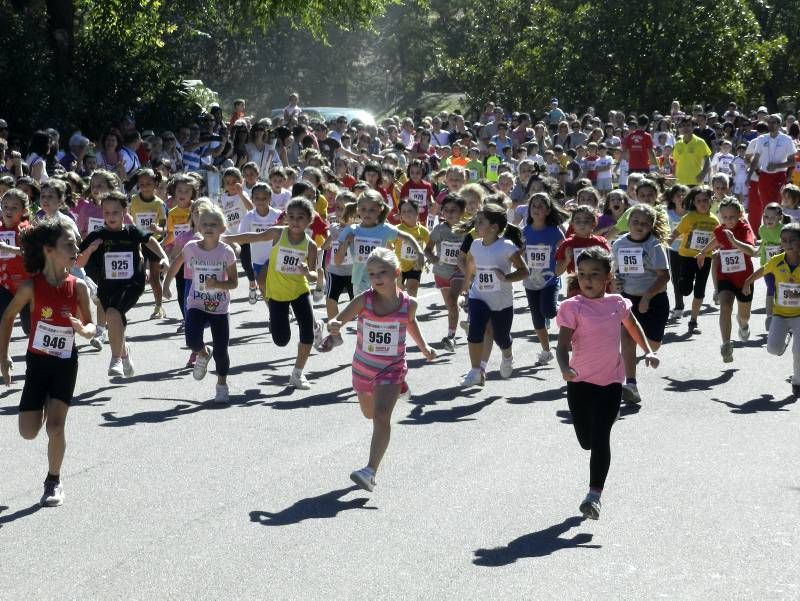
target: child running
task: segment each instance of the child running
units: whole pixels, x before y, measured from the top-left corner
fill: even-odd
[[[435,359],[435,353],[428,345],[421,333],[416,318],[417,302],[406,293],[398,289],[396,283],[400,273],[399,262],[394,252],[385,248],[375,248],[366,260],[366,268],[371,286],[348,304],[327,326],[332,336],[340,336],[342,325],[357,318],[357,337],[352,376],[354,389],[357,393],[363,416],[373,421],[373,430],[367,466],[351,473],[351,479],[364,490],[373,491],[376,485],[375,476],[390,439],[392,412],[400,394],[407,390],[405,379],[408,371],[406,361],[406,332],[410,335],[428,361]]]
[[[136,225],[143,231],[151,234],[157,241],[165,231],[167,217],[164,202],[156,197],[155,193],[159,180],[152,169],[140,169],[136,175],[136,182],[139,193],[133,196],[130,203],[130,213]],[[161,256],[151,251],[145,246],[142,250],[149,272],[149,282],[154,298],[154,308],[149,319],[162,319],[167,316],[162,306],[161,261]]]
[[[130,354],[130,345],[126,343],[127,312],[134,307],[144,290],[145,282],[144,264],[141,259],[141,250],[143,246],[159,257],[163,266],[168,268],[168,260],[160,244],[151,234],[131,225],[124,225],[123,221],[127,205],[126,196],[119,192],[109,192],[101,198],[104,217],[104,227],[90,233],[81,243],[77,266],[84,267],[88,262],[99,275],[97,295],[106,315],[111,349],[111,358],[108,375],[112,377],[132,377],[136,371]]]
[[[485,385],[485,374],[481,365],[486,328],[491,322],[493,339],[502,352],[500,375],[505,379],[511,377],[513,370],[512,339],[510,333],[513,320],[513,282],[520,281],[529,276],[529,271],[518,247],[512,242],[502,237],[507,225],[507,214],[505,208],[492,204],[487,204],[478,212],[476,222],[476,238],[472,243],[467,259],[465,277],[468,281],[474,275],[469,292],[469,328],[468,337],[471,368],[461,381],[462,387],[481,386]]]
[[[532,195],[528,203],[528,214],[527,223],[522,232],[525,242],[525,257],[530,274],[523,282],[535,331],[542,349],[536,361],[536,365],[544,365],[554,359],[550,347],[547,325],[548,321],[556,316],[559,279],[555,276],[556,250],[563,240],[564,236],[560,226],[569,218],[569,214],[553,203],[548,193],[540,192]]]
[[[601,504],[600,500],[611,461],[610,438],[611,429],[619,414],[624,376],[624,368],[620,351],[621,325],[638,345],[646,352],[645,361],[648,366],[657,367],[660,361],[652,351],[639,324],[631,313],[631,301],[615,294],[606,294],[606,289],[612,278],[612,259],[609,253],[599,248],[591,248],[577,256],[577,277],[580,293],[562,302],[557,315],[557,322],[560,327],[556,355],[562,375],[567,384],[567,400],[578,441],[582,448],[591,451],[590,464],[589,492],[580,506],[581,514],[592,519],[599,519]]]
[[[684,299],[680,292],[680,256],[679,251],[681,240],[676,238],[671,240],[669,247],[669,255],[671,278],[674,300],[674,306],[670,314],[670,319],[675,322],[683,317],[684,308]],[[675,184],[664,192],[664,203],[667,208],[667,213],[671,232],[676,229],[686,211],[684,204],[684,200],[689,191],[688,187],[681,184]]]
[[[570,222],[573,234],[566,237],[556,250],[556,277],[563,273],[574,274],[576,270],[576,260],[586,249],[597,246],[607,251],[610,250],[607,240],[602,236],[592,234],[597,224],[597,213],[592,207],[585,205],[579,205],[574,208]],[[574,277],[569,277],[567,285],[567,297],[573,296],[579,292],[577,281]]]
[[[744,209],[735,197],[727,197],[720,202],[719,209],[720,224],[714,230],[714,237],[697,256],[698,267],[702,267],[708,253],[719,248],[719,260],[716,264],[720,306],[719,325],[722,339],[721,352],[723,362],[728,363],[733,362],[733,344],[731,340],[731,320],[734,298],[737,302],[737,311],[738,333],[740,340],[745,341],[750,338],[749,322],[752,298],[752,293],[745,294],[742,290],[744,283],[753,272],[752,258],[757,252],[754,235],[744,215]]]
[[[767,341],[767,350],[771,355],[782,356],[793,336],[792,351],[793,360],[792,395],[796,398],[800,398],[800,223],[791,223],[783,226],[781,234],[781,245],[783,252],[776,255],[746,279],[742,287],[742,293],[750,295],[753,282],[766,275],[772,275],[774,279],[774,294],[773,313]]]
[[[239,227],[239,233],[260,233],[273,226],[278,222],[281,212],[270,206],[272,194],[270,188],[266,183],[261,182],[254,184],[251,193],[251,199],[254,209],[250,211],[243,217]],[[266,269],[269,259],[272,244],[268,242],[258,242],[247,245],[242,245],[242,248],[249,247],[251,264],[257,285],[260,291],[260,297],[264,297],[266,281]]]
[[[0,242],[2,246],[0,253],[0,315],[9,306],[21,283],[29,278],[23,260],[21,244],[21,233],[30,227],[28,220],[28,196],[19,189],[12,188],[4,193],[0,202],[0,212],[2,212],[2,226],[0,226]],[[20,311],[21,325],[24,333],[28,334],[30,330],[30,309],[28,305],[24,305]],[[6,357],[10,365],[12,359]]]
[[[32,275],[31,279],[20,283],[13,299],[4,312],[0,324],[0,367],[5,385],[10,386],[9,345],[15,318],[26,307],[30,307],[31,327],[26,355],[26,373],[19,409],[19,431],[22,438],[33,440],[44,424],[48,437],[48,470],[40,503],[44,507],[61,506],[64,500],[64,490],[59,476],[66,448],[65,422],[77,379],[78,355],[74,341],[75,333],[87,339],[93,338],[95,328],[91,318],[89,294],[85,283],[69,274],[76,262],[78,248],[73,231],[57,221],[47,220],[25,232],[20,237],[26,271]]]
[[[229,392],[227,377],[230,365],[228,350],[230,334],[229,314],[230,290],[235,290],[238,284],[236,254],[230,246],[220,241],[220,237],[226,230],[226,217],[218,207],[211,207],[200,212],[197,219],[197,231],[203,239],[188,241],[183,247],[181,253],[170,266],[164,285],[165,298],[171,298],[169,285],[182,265],[184,280],[189,283],[186,292],[185,337],[187,345],[196,356],[193,368],[193,378],[200,381],[205,377],[210,359],[213,354],[217,373],[217,382],[214,403],[229,404]],[[204,344],[204,331],[206,326],[210,327],[212,338],[212,348]]]
[[[400,261],[401,272],[398,284],[401,289],[405,290],[413,297],[417,296],[424,264],[424,255],[416,251],[408,244],[398,239],[395,243],[395,249]],[[419,222],[419,207],[416,201],[409,198],[400,201],[399,207],[400,223],[398,227],[399,231],[406,233],[415,238],[420,246],[424,248],[430,237],[428,230]]]
[[[762,224],[759,229],[760,244],[759,251],[760,267],[764,266],[775,256],[783,252],[781,245],[781,234],[783,226],[783,212],[781,206],[777,203],[769,203],[764,209],[762,216]],[[774,277],[767,273],[764,277],[767,290],[766,299],[766,316],[765,327],[768,332],[773,313],[774,285]]]
[[[669,237],[670,231],[663,213],[648,204],[640,203],[632,208],[628,217],[628,232],[614,241],[612,248],[616,292],[631,302],[631,312],[641,327],[651,349],[655,352],[660,348],[669,316],[669,301],[666,288],[670,278],[668,258],[664,244]],[[622,397],[626,402],[641,403],[636,376],[636,342],[625,330],[622,334],[622,352],[625,369],[625,382],[622,388]]]
[[[299,332],[299,343],[294,367],[288,384],[292,388],[306,390],[311,387],[303,372],[313,344],[319,346],[322,341],[322,322],[315,319],[311,299],[309,281],[316,281],[317,247],[306,232],[315,214],[313,203],[305,198],[294,198],[286,207],[284,219],[287,226],[276,226],[259,233],[248,233],[226,236],[226,240],[243,243],[268,242],[272,244],[269,257],[266,278],[266,295],[270,321],[270,330],[273,342],[280,347],[287,346],[291,338],[289,314],[290,307],[297,321]]]

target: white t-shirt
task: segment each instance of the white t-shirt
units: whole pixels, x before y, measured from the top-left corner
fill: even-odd
[[[266,216],[259,215],[257,211],[254,209],[245,214],[239,225],[239,233],[259,233],[276,224],[281,212],[270,206]],[[250,244],[251,254],[251,260],[253,264],[264,265],[268,260],[270,251],[273,246],[271,242],[256,242]]]
[[[778,169],[771,171],[767,169],[768,163],[785,163],[795,156],[796,150],[792,138],[786,134],[779,133],[774,137],[769,134],[764,134],[756,138],[756,152],[759,156],[759,169],[769,173],[778,173],[786,169]]]
[[[757,152],[757,147],[759,136],[751,140],[748,144],[745,152],[746,156],[754,157]],[[759,177],[757,172],[754,168],[750,181],[758,181]]]
[[[734,154],[718,152],[712,157],[711,164],[712,173],[722,173],[730,175],[732,174],[732,163],[735,158]]]
[[[270,207],[275,209],[279,211],[283,211],[288,203],[291,199],[291,191],[284,189],[278,194],[272,192]]]
[[[499,280],[494,270],[498,269],[504,273],[510,273],[513,269],[511,257],[520,250],[513,243],[508,240],[501,238],[489,245],[484,245],[482,240],[473,240],[470,250],[470,254],[474,260],[476,270],[474,279],[469,291],[469,298],[481,300],[485,302],[492,311],[497,311],[513,306],[513,283]]]
[[[612,177],[612,172],[611,168],[600,171],[599,168],[604,167],[613,167],[613,159],[609,156],[605,156],[599,157],[595,160],[595,168],[597,171],[597,180],[610,180]]]
[[[219,199],[220,206],[226,218],[226,234],[234,234],[239,232],[239,225],[246,212],[244,205],[241,199],[238,195],[229,195],[223,192]]]

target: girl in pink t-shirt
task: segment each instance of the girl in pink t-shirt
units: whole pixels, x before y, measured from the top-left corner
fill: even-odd
[[[576,434],[581,447],[591,451],[589,492],[579,508],[585,517],[598,520],[601,506],[600,499],[610,464],[610,431],[619,414],[624,376],[624,366],[620,349],[622,324],[633,340],[645,351],[645,363],[652,367],[658,367],[659,360],[650,347],[639,324],[631,313],[631,302],[620,295],[605,292],[612,278],[612,256],[602,248],[594,247],[581,253],[577,259],[577,276],[580,293],[562,302],[557,313],[557,322],[560,328],[556,355],[563,377],[567,382],[567,399]]]

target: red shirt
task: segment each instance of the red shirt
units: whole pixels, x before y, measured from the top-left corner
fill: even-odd
[[[555,256],[557,261],[563,260],[566,256],[566,249],[573,249],[573,257],[575,256],[574,249],[588,248],[596,246],[601,247],[607,251],[610,251],[606,238],[598,235],[593,234],[587,238],[583,238],[572,235],[564,239],[558,247]],[[575,272],[574,258],[568,265],[566,270],[569,274]]]
[[[358,180],[350,174],[346,174],[341,180],[342,185],[348,189],[351,190]]]
[[[401,199],[409,198],[419,202],[419,219],[422,224],[426,223],[430,205],[433,200],[433,189],[430,183],[422,180],[419,183],[409,180],[402,186],[400,194]],[[419,199],[424,192],[424,201],[419,201]],[[414,193],[411,192],[413,189]]]
[[[622,149],[628,151],[628,158],[629,170],[648,170],[650,165],[650,153],[653,149],[653,143],[650,134],[642,130],[634,130],[625,137],[622,143]]]
[[[23,259],[21,255],[8,258],[0,258],[0,286],[9,291],[12,295],[15,294],[20,283],[31,276],[25,271]],[[15,228],[8,228],[0,223],[0,232],[15,232],[14,241],[8,240],[9,244],[20,247],[19,233],[31,226],[27,221],[23,221]]]
[[[32,276],[34,300],[30,318],[31,323],[28,347],[28,351],[35,354],[46,356],[50,354],[33,348],[34,341],[39,321],[52,326],[66,327],[73,331],[69,316],[77,316],[78,305],[76,279],[73,275],[68,275],[62,283],[56,288],[49,284],[44,276],[40,273]]]
[[[741,288],[746,280],[754,271],[751,257],[736,249],[726,236],[724,226],[721,224],[714,229],[714,235],[722,251],[729,250],[736,250],[736,253],[720,253],[720,261],[717,269],[718,279],[730,281],[736,288]],[[748,222],[740,220],[731,231],[737,241],[755,246],[755,240],[753,232]],[[737,268],[741,269],[740,264],[744,260],[744,269],[737,271],[730,271]],[[727,273],[722,269],[728,269]]]

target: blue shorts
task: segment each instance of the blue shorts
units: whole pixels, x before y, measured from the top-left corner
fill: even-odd
[[[263,270],[267,269],[268,267],[269,261],[265,262],[267,263],[261,264],[252,263],[253,272],[254,272],[256,278],[259,278]]]

